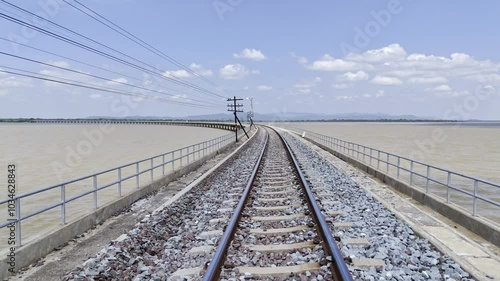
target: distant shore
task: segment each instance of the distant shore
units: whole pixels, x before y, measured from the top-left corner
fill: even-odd
[[[100,118],[96,119],[86,118],[55,118],[51,119],[39,118],[4,118],[0,119],[0,123],[34,123],[46,120],[69,120],[92,121],[193,121],[216,122],[233,122],[235,119],[203,119],[195,120],[191,119],[187,120],[182,118],[174,119],[145,119],[135,118],[131,119],[125,118]],[[335,119],[313,120],[307,120],[253,120],[256,122],[412,122],[410,123],[419,122],[435,123],[464,122],[498,122],[500,121],[486,120],[443,120],[421,119]]]

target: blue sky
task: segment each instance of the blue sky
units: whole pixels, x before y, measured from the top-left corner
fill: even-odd
[[[364,1],[275,1],[253,0],[181,1],[84,1],[86,5],[183,64],[212,84],[160,58],[104,26],[60,0],[11,2],[155,67],[154,71],[162,75],[187,82],[222,96],[254,97],[256,111],[261,113],[296,112],[339,113],[359,112],[413,115],[457,119],[500,119],[500,34],[499,1],[418,1],[414,0]],[[51,83],[0,72],[0,117],[65,117],[151,115],[156,116],[176,116],[225,112],[225,99],[173,84],[165,79],[158,78],[27,29],[0,18],[0,37],[9,39],[109,70],[113,73],[0,40],[0,51],[107,78],[121,83],[108,82],[0,54],[0,66],[29,70],[38,75],[49,75],[132,93],[138,96],[130,97]],[[25,15],[0,2],[0,12],[18,18]],[[26,21],[61,34],[61,30],[30,17]],[[205,102],[218,107],[202,108],[172,104],[179,101],[191,104]]]

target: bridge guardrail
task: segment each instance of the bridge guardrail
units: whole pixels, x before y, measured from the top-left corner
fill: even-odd
[[[497,195],[500,190],[500,184],[495,183],[472,176],[453,171],[394,154],[359,144],[339,139],[296,127],[285,127],[300,135],[304,133],[309,137],[319,143],[336,151],[347,155],[383,173],[395,176],[398,180],[402,180],[412,186],[423,189],[427,193],[435,194],[446,200],[446,203],[455,203],[457,206],[475,216],[478,216],[478,207],[481,202],[488,204],[491,208],[498,208],[497,214],[500,210],[500,202],[494,199],[487,198],[480,193],[480,189],[484,190],[494,190]],[[467,197],[471,197],[473,202],[459,202],[458,198],[452,198],[452,191],[457,192]],[[445,193],[440,192],[444,187]],[[493,222],[499,224],[498,220]]]
[[[16,249],[22,246],[22,222],[28,219],[39,215],[53,209],[60,207],[61,224],[65,226],[67,216],[67,204],[86,196],[93,195],[93,210],[98,209],[98,192],[113,186],[117,186],[117,198],[122,197],[122,186],[125,181],[135,180],[135,189],[140,189],[140,177],[145,174],[149,174],[150,182],[154,182],[154,171],[161,169],[162,176],[167,175],[167,165],[171,165],[170,170],[172,173],[176,168],[176,164],[180,165],[178,168],[188,165],[191,162],[202,158],[234,142],[234,132],[223,136],[181,148],[158,155],[89,175],[21,194],[0,201],[0,207],[15,203],[15,218],[0,223],[0,230],[15,224],[15,243]],[[25,214],[21,213],[22,207],[22,200],[46,192],[60,189],[60,199],[57,203],[53,203]],[[70,197],[66,197],[66,186],[86,180],[92,180],[92,189]],[[113,172],[116,173],[116,180],[99,186],[98,181],[100,175],[108,174]],[[135,168],[135,173],[127,176],[122,177],[122,171],[126,168]],[[149,167],[145,169],[140,169],[141,164],[149,164]],[[239,137],[243,137],[242,130],[238,130]]]

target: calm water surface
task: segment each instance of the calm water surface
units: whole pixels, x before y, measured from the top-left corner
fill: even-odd
[[[7,163],[14,163],[17,167],[17,195],[46,186],[55,184],[132,162],[228,134],[228,131],[205,128],[179,126],[135,125],[113,125],[113,131],[103,133],[98,124],[0,124],[0,167],[2,168],[0,180],[5,181]],[[23,223],[23,239],[29,238],[34,234],[53,225],[59,225],[61,219],[60,208],[56,208],[42,216],[37,216]],[[40,194],[34,200],[24,199],[21,205],[23,216],[34,210],[60,201],[60,189]],[[93,209],[92,196],[88,196],[83,199],[67,205],[68,220],[82,214],[81,210]],[[66,186],[66,197],[81,193],[92,188],[92,181],[81,182],[81,183]],[[117,197],[117,187],[110,187],[109,189],[99,193],[99,206]],[[106,175],[99,178],[99,185],[116,180],[118,175],[114,174]],[[124,193],[132,190],[135,181],[131,180],[129,184],[123,186]],[[0,218],[3,222],[7,213],[6,206],[1,206],[0,211]],[[123,176],[134,173],[134,169],[124,169]],[[2,199],[6,198],[7,192],[5,187],[0,193]],[[150,178],[146,175],[141,179],[141,183],[146,183]],[[5,230],[0,230],[0,239],[4,240]],[[0,251],[6,247],[6,243],[0,243]],[[145,164],[141,169],[147,168]],[[155,177],[161,175],[157,172]]]
[[[500,122],[476,123],[386,123],[364,122],[316,122],[306,123],[298,122],[282,124],[281,125],[297,127],[340,139],[360,144],[398,155],[414,159],[425,163],[487,180],[496,183],[500,183]],[[499,209],[490,205],[481,203],[480,213],[500,223],[500,214]],[[479,185],[480,194],[500,203],[500,189]],[[452,199],[458,204],[464,206],[467,210],[471,210],[471,197],[466,198],[457,192],[453,192]],[[454,185],[464,188],[472,192],[473,181],[459,181],[452,180]],[[436,175],[441,181],[446,182],[445,173]],[[443,196],[445,189],[441,188],[435,192]],[[425,175],[425,170],[420,172]]]

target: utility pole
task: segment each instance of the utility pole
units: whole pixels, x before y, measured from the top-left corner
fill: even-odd
[[[237,127],[238,123],[239,123],[241,127],[245,133],[245,134],[249,139],[249,137],[242,124],[237,116],[237,112],[243,112],[243,110],[239,108],[243,108],[243,104],[237,104],[237,101],[240,101],[244,99],[238,99],[234,96],[232,99],[230,98],[227,99],[228,102],[234,102],[228,104],[228,111],[232,111],[234,113],[235,121],[235,130],[236,142],[238,142],[238,135],[237,133],[238,129]]]
[[[254,109],[253,104],[253,97],[250,97],[250,103],[251,109],[249,113],[249,114],[250,124],[251,122],[250,126],[253,126]]]

